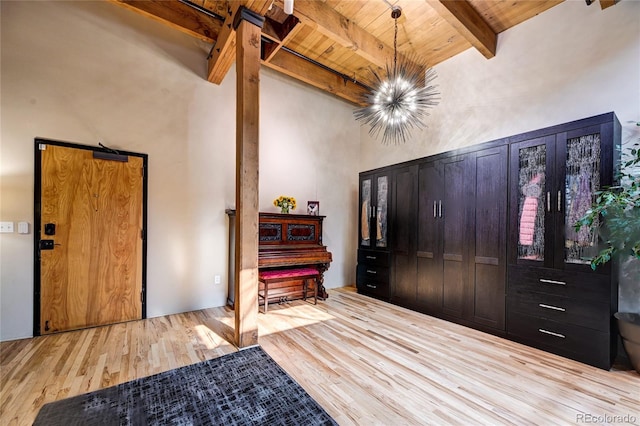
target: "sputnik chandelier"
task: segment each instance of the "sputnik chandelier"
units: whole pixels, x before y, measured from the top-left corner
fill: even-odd
[[[426,127],[424,120],[428,114],[427,109],[439,104],[439,93],[432,83],[436,77],[435,71],[430,68],[425,71],[426,66],[412,57],[408,57],[398,63],[397,45],[398,19],[402,14],[400,6],[392,6],[391,16],[394,20],[394,56],[392,65],[387,63],[385,68],[386,76],[382,76],[375,70],[371,69],[376,87],[364,97],[367,105],[354,111],[355,118],[370,126],[369,134],[375,137],[382,133],[382,144],[406,142],[410,135],[410,131],[415,128],[422,129]]]

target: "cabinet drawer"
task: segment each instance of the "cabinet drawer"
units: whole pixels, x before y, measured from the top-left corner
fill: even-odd
[[[508,336],[514,340],[563,356],[608,370],[611,366],[612,358],[610,334],[578,326],[535,317],[516,312],[508,312],[507,330]]]
[[[612,298],[610,277],[601,275],[579,272],[566,272],[553,269],[537,267],[527,267],[511,265],[508,269],[508,292],[522,290],[546,293],[564,297],[568,297],[581,300],[608,301]]]
[[[611,315],[609,303],[579,300],[548,294],[518,289],[508,295],[507,300],[508,310],[532,316],[575,325],[605,332],[609,331],[610,327]]]
[[[371,266],[359,264],[357,268],[356,285],[359,292],[386,299],[389,299],[389,268]]]
[[[358,252],[358,264],[365,264],[375,266],[385,267],[389,267],[390,263],[390,252],[386,251],[367,250],[360,249]]]
[[[389,276],[390,278],[389,268],[383,267],[373,266],[365,264],[357,264],[357,281],[366,280],[370,282],[389,283]]]
[[[371,295],[383,299],[388,300],[389,296],[389,287],[388,283],[370,282],[372,281],[364,280],[357,283],[357,288],[359,293]]]

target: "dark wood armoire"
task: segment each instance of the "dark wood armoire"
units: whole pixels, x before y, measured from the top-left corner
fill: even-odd
[[[592,271],[587,259],[599,250],[598,235],[587,231],[574,232],[573,223],[585,212],[599,188],[613,184],[620,146],[620,124],[613,112],[480,144],[457,150],[361,173],[357,287],[359,292],[422,312],[517,341],[606,369],[610,367],[616,353],[615,321],[611,318],[617,307],[617,273],[612,265]]]

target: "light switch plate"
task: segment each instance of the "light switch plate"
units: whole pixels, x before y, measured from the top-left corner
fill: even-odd
[[[21,234],[29,234],[29,223],[27,222],[18,222],[18,233]]]
[[[0,233],[13,233],[14,231],[14,223],[12,222],[0,222]]]

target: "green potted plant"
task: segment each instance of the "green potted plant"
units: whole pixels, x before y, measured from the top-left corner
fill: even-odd
[[[604,218],[604,225],[598,229],[599,233],[604,245],[597,255],[591,258],[591,267],[595,270],[598,266],[606,263],[616,256],[631,256],[634,262],[640,262],[640,143],[636,143],[630,148],[630,158],[622,162],[619,177],[619,184],[597,192],[595,201],[585,215],[576,222],[575,227],[576,232],[583,227],[598,227],[599,218]],[[640,313],[618,312],[615,315],[624,347],[635,370],[640,374]],[[640,276],[635,278],[640,281]]]

